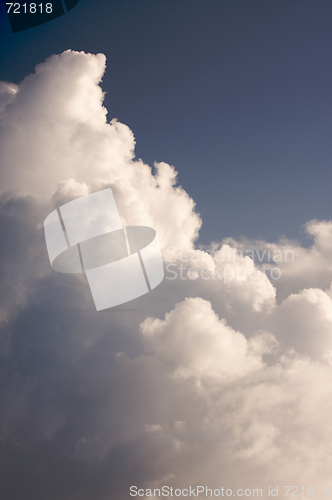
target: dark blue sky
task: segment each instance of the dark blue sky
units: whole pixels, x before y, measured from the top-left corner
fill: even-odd
[[[109,111],[109,119],[116,117],[132,129],[137,140],[136,155],[151,165],[156,161],[165,161],[174,165],[179,172],[179,182],[195,200],[203,219],[200,242],[204,243],[230,236],[275,240],[283,235],[305,241],[301,226],[311,218],[332,219],[331,187],[332,77],[331,63],[332,35],[332,2],[327,0],[81,0],[70,13],[46,24],[20,33],[12,33],[1,1],[0,38],[0,79],[17,83],[47,57],[70,48],[94,53],[103,52],[107,57],[107,68],[102,87],[107,92],[105,104]]]

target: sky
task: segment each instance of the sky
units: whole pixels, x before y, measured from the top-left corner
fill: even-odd
[[[327,1],[132,1],[80,0],[77,6],[57,20],[13,34],[3,6],[0,2],[0,387],[0,496],[8,500],[124,500],[137,495],[146,500],[163,487],[176,489],[182,499],[190,489],[210,487],[217,499],[227,488],[237,498],[246,490],[262,489],[262,498],[269,498],[269,487],[285,500],[288,484],[305,499],[331,493],[332,291],[331,150],[331,3]],[[163,282],[150,292],[125,304],[97,312],[85,275],[59,273],[52,270],[45,243],[44,220],[51,212],[74,200],[111,187],[124,226],[149,226],[157,232],[166,273]]]

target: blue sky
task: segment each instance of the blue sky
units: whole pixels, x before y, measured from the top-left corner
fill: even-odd
[[[200,242],[205,243],[227,237],[263,238],[273,242],[283,235],[308,243],[300,226],[314,218],[322,220],[331,218],[331,92],[332,84],[331,61],[331,22],[332,6],[330,1],[263,1],[165,0],[161,1],[103,0],[82,0],[70,13],[47,24],[15,34],[11,30],[1,4],[0,79],[17,83],[47,57],[69,48],[94,53],[103,52],[107,58],[107,68],[102,86],[106,94],[105,104],[111,118],[115,117],[133,130],[137,141],[136,155],[151,165],[156,161],[165,161],[175,166],[179,173],[179,182],[195,200],[203,219]]]

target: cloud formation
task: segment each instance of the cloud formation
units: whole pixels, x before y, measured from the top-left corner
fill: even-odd
[[[195,243],[201,223],[194,201],[177,182],[177,172],[164,162],[157,165],[155,171],[134,156],[135,139],[130,129],[114,119],[108,124],[100,84],[105,68],[105,56],[68,51],[49,58],[19,85],[0,82],[0,138],[1,172],[0,227],[3,242],[0,260],[1,286],[1,382],[0,491],[7,500],[22,498],[38,500],[99,500],[128,498],[130,485],[153,489],[166,485],[182,488],[204,485],[214,488],[263,488],[279,485],[279,497],[285,498],[283,484],[329,486],[331,466],[332,298],[332,221],[309,221],[305,229],[314,242],[306,249],[294,241],[270,242],[226,239],[197,250]],[[121,217],[126,224],[154,226],[163,245],[165,265],[172,264],[163,283],[151,293],[132,302],[124,309],[95,313],[85,277],[54,273],[49,266],[43,232],[43,221],[50,211],[67,201],[111,185]],[[275,280],[269,270],[278,266],[281,275]]]
[[[140,160],[134,161],[135,140],[132,131],[125,125],[114,119],[108,124],[106,119],[107,111],[102,105],[104,95],[99,85],[105,69],[105,58],[103,54],[93,55],[69,50],[60,55],[55,55],[36,67],[35,73],[26,77],[19,86],[3,83],[1,89],[2,102],[6,103],[1,115],[1,125],[0,159],[3,166],[0,176],[1,191],[14,191],[49,199],[52,195],[57,204],[112,185],[119,211],[127,225],[145,224],[156,228],[163,247],[172,242],[182,246],[191,246],[198,233],[201,224],[199,216],[194,212],[194,202],[181,187],[175,187],[177,174],[173,167],[165,163],[156,164],[157,173],[153,176],[151,168]]]

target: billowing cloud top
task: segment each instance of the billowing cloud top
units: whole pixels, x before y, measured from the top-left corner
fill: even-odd
[[[194,202],[181,187],[175,187],[177,172],[167,163],[156,164],[157,174],[152,176],[151,168],[140,160],[134,161],[135,140],[130,128],[114,119],[108,124],[106,118],[107,110],[102,106],[104,95],[99,85],[105,70],[105,58],[103,54],[93,55],[68,50],[62,54],[52,56],[44,63],[37,66],[34,74],[27,76],[19,86],[3,83],[0,89],[1,102],[1,127],[0,160],[2,165],[0,183],[2,192],[9,190],[21,193],[33,194],[48,199],[52,194],[57,203],[83,195],[110,185],[116,194],[117,205],[127,225],[147,224],[157,230],[163,246],[172,242],[185,247],[189,247],[197,236],[201,224],[199,216],[194,212]]]
[[[201,222],[193,200],[177,183],[177,172],[167,163],[157,164],[155,176],[149,166],[134,158],[135,139],[129,127],[116,121],[107,122],[100,83],[105,69],[105,56],[69,51],[49,58],[18,85],[0,82],[0,119],[1,193],[0,201],[1,249],[1,391],[0,490],[6,500],[22,498],[38,500],[129,499],[129,486],[136,485],[146,491],[166,485],[181,489],[204,484],[211,488],[262,488],[266,498],[270,487],[279,486],[279,498],[285,498],[284,485],[330,486],[331,457],[332,307],[332,221],[309,221],[305,229],[313,240],[311,248],[302,248],[296,241],[269,242],[225,239],[205,248],[194,248]],[[56,274],[49,266],[42,227],[45,216],[62,203],[111,186],[124,224],[155,227],[163,247],[166,277],[162,285],[125,308],[96,314],[86,282],[79,276]]]

